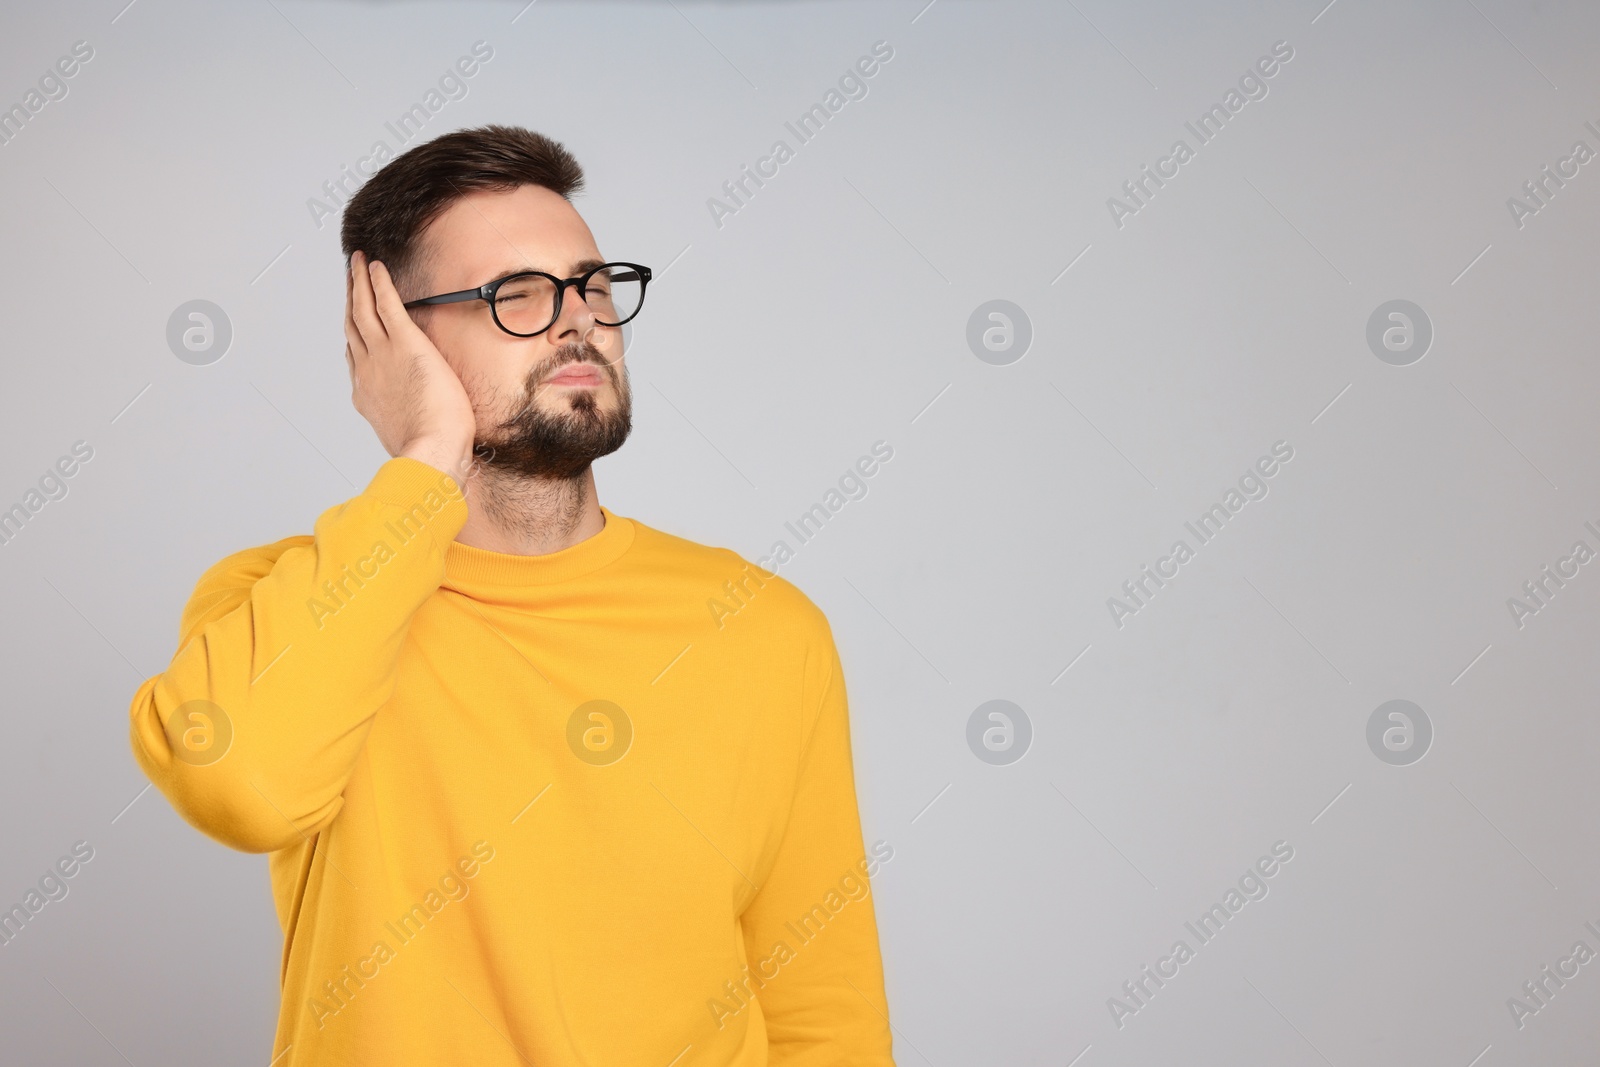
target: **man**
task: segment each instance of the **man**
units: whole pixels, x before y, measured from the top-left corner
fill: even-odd
[[[631,390],[618,327],[639,310],[651,272],[641,264],[606,261],[570,200],[584,181],[578,164],[560,144],[521,128],[486,125],[421,144],[386,164],[346,205],[341,239],[349,260],[345,329],[354,403],[390,455],[363,492],[319,515],[313,532],[228,556],[203,574],[182,616],[178,654],[133,697],[131,741],[139,765],[187,821],[231,848],[267,854],[284,945],[274,1067],[309,1065],[840,1065],[893,1067],[870,877],[893,852],[883,841],[865,850],[857,811],[844,676],[826,618],[797,588],[726,550],[689,543],[600,506],[590,463],[620,447],[630,431]]]

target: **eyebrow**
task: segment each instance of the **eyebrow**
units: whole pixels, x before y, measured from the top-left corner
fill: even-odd
[[[553,274],[557,273],[546,268],[524,265],[514,265],[502,269],[485,284],[490,284],[512,275],[532,270],[538,270]],[[587,258],[577,261],[573,266],[574,276],[579,276],[593,269],[603,265],[608,261],[592,258]]]

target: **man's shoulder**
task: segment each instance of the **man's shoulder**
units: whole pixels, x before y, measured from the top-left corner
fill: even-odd
[[[308,534],[290,536],[279,540],[242,549],[220,559],[205,570],[197,583],[197,590],[249,586],[269,573],[278,560],[288,551],[314,545],[314,537]]]
[[[706,544],[652,527],[633,518],[636,529],[636,543],[641,563],[689,584],[692,589],[702,589],[714,616],[748,614],[806,638],[831,637],[825,613],[797,586],[774,571],[749,560],[731,548]]]

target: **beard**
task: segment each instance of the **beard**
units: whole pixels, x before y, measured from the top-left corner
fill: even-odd
[[[587,341],[565,345],[530,374],[524,391],[525,399],[513,415],[499,423],[491,434],[478,436],[473,453],[481,465],[518,479],[573,480],[586,473],[594,460],[618,450],[631,432],[631,387],[625,366],[621,372]],[[562,393],[543,384],[546,379],[570,363],[587,363],[596,366],[609,382],[617,398],[616,410],[606,411],[597,400],[598,389],[573,389]],[[561,410],[548,410],[534,402],[536,397],[555,406]]]

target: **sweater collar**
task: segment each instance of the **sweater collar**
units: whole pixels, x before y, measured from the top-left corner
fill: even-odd
[[[636,531],[631,519],[617,515],[600,504],[604,525],[601,531],[578,543],[552,553],[529,555],[496,552],[452,541],[446,550],[444,586],[466,594],[509,592],[521,587],[554,584],[587,575],[617,560],[633,543]]]

